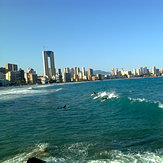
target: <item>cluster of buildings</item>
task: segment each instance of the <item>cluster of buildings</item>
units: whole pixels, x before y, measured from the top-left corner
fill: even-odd
[[[93,69],[89,68],[87,72],[85,69],[85,67],[82,67],[81,71],[79,67],[71,68],[71,69],[67,67],[67,69],[66,67],[62,73],[62,70],[60,69],[58,69],[57,73],[56,71],[54,59],[54,53],[51,51],[43,51],[43,62],[44,72],[44,76],[39,79],[41,79],[41,83],[44,84],[50,82],[59,82],[57,83],[66,82],[75,82],[79,81],[96,80],[96,79],[98,76],[95,77],[93,74]]]
[[[162,76],[163,74],[163,69],[159,70],[161,69],[158,69],[154,66],[153,66],[151,71],[146,67],[141,67],[137,69],[135,68],[133,69],[133,73],[132,71],[124,70],[123,68],[120,70],[119,71],[117,67],[116,69],[113,68],[111,72],[111,77],[114,78],[125,77],[129,78],[134,77],[151,77]]]
[[[44,76],[38,76],[34,70],[33,68],[27,68],[27,72],[25,72],[20,68],[18,68],[18,66],[19,65],[7,63],[5,67],[1,67],[0,70],[0,86],[16,85],[33,84],[44,84],[58,82],[56,83],[69,82],[89,81],[96,80],[112,79],[119,78],[125,78],[144,77],[163,76],[163,69],[161,70],[155,68],[157,67],[153,66],[151,71],[146,67],[141,67],[138,69],[133,69],[133,73],[132,71],[124,70],[123,68],[119,70],[118,68],[114,69],[115,68],[112,69],[111,74],[109,73],[106,75],[98,74],[94,74],[94,70],[90,68],[86,71],[85,67],[79,68],[80,67],[68,68],[64,68],[63,73],[61,69],[58,69],[56,73],[56,71],[54,59],[54,52],[52,51],[43,51],[42,56],[43,54],[43,60]]]
[[[9,63],[4,67],[1,67],[0,70],[0,86],[17,85],[32,84],[36,84],[37,82],[37,75],[35,71],[32,68],[28,68],[26,73],[25,71],[20,68],[18,68],[18,65]]]

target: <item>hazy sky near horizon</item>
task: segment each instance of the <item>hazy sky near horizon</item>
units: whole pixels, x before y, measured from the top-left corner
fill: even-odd
[[[6,63],[14,63],[25,70],[29,67],[31,67],[35,69],[39,75],[43,75],[42,52],[44,46],[47,50],[51,50],[55,52],[55,60],[56,68],[73,67],[77,66],[82,67],[111,71],[111,68],[122,68],[130,70],[144,66],[150,68],[154,65],[158,68],[163,68],[163,1],[161,0],[0,0],[0,67],[4,67]]]

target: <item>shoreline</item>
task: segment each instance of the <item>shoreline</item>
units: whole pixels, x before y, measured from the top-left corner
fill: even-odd
[[[41,84],[35,84],[21,85],[17,85],[13,86],[15,85],[9,86],[2,86],[1,85],[0,90],[7,89],[8,87],[8,89],[12,88],[16,88],[31,87],[43,86],[58,85],[73,84],[85,83],[92,82],[108,81],[117,80],[124,80],[137,79],[141,79],[154,78],[158,78],[163,77],[163,76],[150,76],[148,77],[139,77],[123,78],[113,78],[109,79],[95,80],[81,81],[73,82],[57,83]]]

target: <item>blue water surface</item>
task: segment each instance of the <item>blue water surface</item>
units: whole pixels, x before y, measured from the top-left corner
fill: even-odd
[[[7,163],[17,163],[21,162],[25,163],[29,157],[37,157],[48,162],[81,163],[89,163],[124,162],[163,162],[163,77],[158,78],[128,79],[88,82],[61,84],[57,84],[40,86],[8,88],[0,89],[0,162]],[[60,108],[66,105],[65,109]]]

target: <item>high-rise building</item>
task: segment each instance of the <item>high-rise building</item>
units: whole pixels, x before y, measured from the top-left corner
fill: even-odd
[[[6,67],[7,71],[11,71],[14,72],[18,71],[18,66],[16,64],[12,64],[8,63],[7,65],[6,63]]]
[[[24,80],[23,75],[25,74],[22,74],[22,71],[18,71],[14,72],[10,71],[6,73],[6,80],[10,81],[11,83],[22,82],[20,81]]]
[[[121,75],[124,76],[125,74],[125,72],[123,68],[121,70]]]
[[[24,75],[26,83],[31,84],[36,84],[37,82],[37,77],[38,79],[37,74],[33,73],[25,73]]]
[[[1,71],[0,73],[0,80],[3,79],[1,80],[5,80],[5,73],[4,75]]]
[[[93,74],[93,69],[89,68],[88,71],[88,76],[92,76]]]
[[[147,75],[148,74],[148,70],[147,67],[144,67],[143,70],[143,75]]]
[[[156,74],[156,67],[154,65],[152,68],[152,74]]]
[[[116,69],[112,68],[112,76],[115,76],[115,70]]]
[[[82,72],[79,72],[78,75],[80,81],[84,80],[83,79],[83,75]]]
[[[93,73],[93,69],[89,68],[88,71],[88,80],[92,80]]]
[[[74,74],[74,68],[71,68],[70,72],[72,77]]]
[[[144,72],[143,67],[140,67],[138,70],[138,75],[143,75],[143,70]]]
[[[82,67],[82,76],[85,76],[86,75],[85,68],[86,67]]]
[[[55,69],[54,56],[54,52],[52,51],[43,51],[43,58],[44,72],[44,76],[46,76],[51,79],[53,76],[54,78],[56,74]],[[49,66],[50,64],[50,68]]]
[[[79,67],[75,67],[74,70],[74,74],[78,75],[80,71]]]
[[[36,74],[36,70],[35,72],[34,69],[29,67],[30,68],[27,68],[28,73],[31,73]]]
[[[19,73],[19,80],[21,81],[25,81],[24,74],[24,69],[23,71],[20,67],[18,71]]]
[[[60,76],[61,72],[61,69],[58,69],[58,73]]]
[[[70,73],[63,72],[62,74],[62,78],[63,82],[71,82],[71,77]]]
[[[81,68],[77,67],[77,75],[79,75],[80,69]]]
[[[78,82],[79,80],[79,76],[75,74],[74,73],[72,80],[73,81],[74,81]]]
[[[66,69],[65,67],[65,72],[68,73],[70,73],[70,70],[68,66]]]
[[[1,73],[6,74],[7,72],[6,68],[2,67],[0,67],[0,71]]]
[[[137,72],[135,67],[133,70],[133,75],[137,75]]]
[[[119,71],[117,67],[116,70],[115,75],[118,76],[119,75]]]

